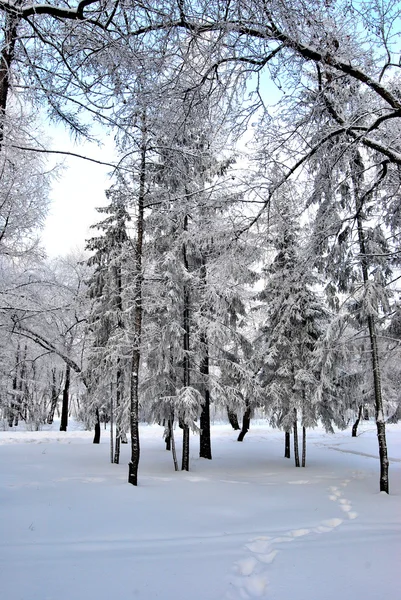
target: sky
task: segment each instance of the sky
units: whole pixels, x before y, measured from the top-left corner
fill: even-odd
[[[94,235],[89,226],[103,219],[94,208],[106,205],[105,190],[111,186],[110,168],[77,158],[64,156],[49,156],[48,165],[62,164],[63,166],[58,178],[53,184],[50,198],[51,202],[48,215],[42,235],[42,243],[49,257],[63,256],[79,248],[84,248],[86,239]],[[105,138],[102,148],[92,143],[83,143],[75,144],[66,130],[59,126],[49,127],[46,132],[53,140],[51,146],[53,150],[62,150],[84,155],[105,162],[113,162],[113,139]]]
[[[94,208],[106,205],[105,191],[111,186],[110,168],[77,158],[58,156],[53,158],[49,155],[48,164],[63,164],[64,168],[59,177],[53,184],[50,209],[42,235],[42,242],[49,257],[56,257],[85,247],[85,240],[91,237],[94,233],[89,227],[103,218]],[[103,147],[88,143],[74,144],[68,131],[61,125],[52,125],[46,124],[46,116],[42,115],[46,136],[53,140],[51,146],[53,150],[62,150],[84,155],[105,162],[116,163],[113,137],[102,133],[100,127],[92,126],[92,131],[103,140]],[[266,103],[277,103],[281,95],[278,89],[264,80],[262,90],[267,93]],[[246,152],[244,145],[252,136],[250,129],[240,145],[240,151]]]

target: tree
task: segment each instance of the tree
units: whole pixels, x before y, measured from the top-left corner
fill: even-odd
[[[0,255],[20,259],[24,255],[40,253],[39,240],[39,232],[43,225],[48,210],[50,186],[53,174],[45,169],[45,162],[40,155],[28,154],[22,151],[3,144],[0,148],[0,180],[1,184],[0,199]],[[21,136],[17,130],[8,134],[8,142],[22,140],[23,144],[27,136]],[[23,118],[19,120],[13,119],[12,126],[19,127],[27,127],[27,119]],[[32,127],[29,134],[34,135],[35,131]]]
[[[303,428],[316,426],[320,410],[316,405],[316,392],[320,375],[317,366],[317,349],[318,343],[323,334],[328,314],[322,300],[313,289],[317,282],[310,264],[298,246],[301,233],[297,221],[295,203],[288,190],[276,201],[274,214],[276,223],[273,239],[276,254],[271,265],[265,269],[266,281],[263,291],[258,294],[262,323],[256,340],[258,372],[258,378],[264,390],[265,406],[273,424],[282,428],[288,434],[293,428],[294,438],[294,454],[296,467],[300,466],[298,447],[297,421],[300,414]]]
[[[99,229],[102,234],[87,241],[87,249],[93,252],[88,263],[94,270],[88,284],[88,292],[93,301],[90,318],[91,343],[88,372],[92,382],[90,393],[92,399],[90,403],[92,412],[100,409],[110,414],[111,448],[111,461],[119,464],[121,438],[127,425],[123,416],[127,411],[124,382],[128,375],[127,370],[128,365],[125,335],[123,296],[123,289],[127,275],[125,265],[128,238],[127,224],[130,219],[126,209],[127,200],[122,189],[116,184],[106,194],[111,201],[107,207],[97,208],[98,212],[107,215],[105,219],[93,227]],[[114,414],[116,425],[116,439],[114,448],[113,429]]]
[[[3,302],[9,304],[2,309],[6,312],[4,324],[12,334],[23,340],[30,340],[29,348],[35,347],[40,350],[40,355],[51,355],[63,361],[65,368],[63,400],[64,404],[62,428],[66,428],[67,422],[71,373],[77,373],[81,382],[87,384],[84,374],[83,355],[85,341],[84,328],[87,306],[85,296],[85,266],[75,256],[70,258],[47,263],[43,262],[28,270],[18,274],[19,278],[14,277],[8,289],[3,291]],[[46,388],[54,387],[54,377],[51,373],[52,368],[46,370],[48,377]]]

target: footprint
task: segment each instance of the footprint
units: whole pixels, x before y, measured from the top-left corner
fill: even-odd
[[[343,520],[338,518],[335,518],[323,521],[322,520],[322,525],[331,529],[337,527],[343,523]]]
[[[270,546],[269,542],[262,539],[257,539],[259,540],[255,540],[249,544],[246,544],[245,547],[249,549],[251,552],[258,553],[265,553],[269,547]]]
[[[297,529],[299,530],[294,530],[290,532],[290,535],[294,537],[295,538],[304,536],[310,533],[312,531],[309,529]]]
[[[337,501],[338,497],[335,495],[330,495],[329,498],[331,501]]]
[[[357,513],[353,511],[349,512],[348,513],[348,518],[352,520],[357,518],[358,517],[358,513]]]
[[[265,564],[271,564],[279,552],[278,550],[274,550],[267,554],[259,554],[257,557],[259,561]]]
[[[272,539],[272,543],[280,543],[287,542],[291,542],[295,539],[293,537],[285,536],[286,537],[282,536],[284,537],[279,537]]]
[[[247,576],[251,575],[253,572],[257,564],[257,560],[253,557],[248,557],[250,558],[243,559],[237,562],[235,566],[237,571],[240,575]]]
[[[339,507],[345,512],[347,512],[351,511],[351,507],[352,508],[350,504],[343,504]]]
[[[323,525],[316,527],[314,530],[314,532],[319,533],[326,533],[332,530],[332,527],[324,526]]]
[[[245,587],[246,591],[253,597],[259,597],[264,596],[267,585],[267,579],[262,576],[254,576],[249,578],[246,582]]]

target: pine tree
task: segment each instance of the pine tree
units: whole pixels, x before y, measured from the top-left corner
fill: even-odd
[[[266,410],[273,425],[282,428],[288,435],[293,429],[295,464],[299,466],[297,422],[300,415],[303,428],[316,426],[319,413],[315,393],[318,387],[320,374],[317,365],[317,345],[323,334],[328,314],[323,302],[314,288],[317,282],[310,263],[302,253],[299,244],[301,234],[294,205],[288,196],[283,194],[276,200],[275,209],[276,221],[272,238],[276,253],[273,262],[265,268],[266,282],[264,288],[258,295],[261,325],[255,342],[259,381],[264,391]]]
[[[93,301],[90,323],[92,338],[88,370],[92,379],[91,395],[96,401],[91,400],[91,410],[95,411],[97,423],[100,409],[106,414],[110,414],[113,421],[115,412],[116,432],[115,449],[111,448],[112,462],[119,462],[121,436],[126,425],[123,421],[123,415],[127,409],[124,397],[124,379],[127,375],[127,360],[124,341],[123,289],[125,252],[128,240],[127,225],[130,218],[126,209],[126,199],[117,184],[105,194],[111,202],[107,207],[97,208],[98,212],[108,217],[93,227],[101,231],[102,235],[89,239],[86,248],[93,253],[88,262],[95,269],[89,283],[89,294]],[[113,445],[113,436],[110,441]],[[99,434],[99,422],[97,428]]]

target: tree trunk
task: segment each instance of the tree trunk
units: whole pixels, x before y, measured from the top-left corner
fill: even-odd
[[[172,419],[167,419],[167,425],[165,419],[164,422],[165,427],[164,436],[166,447],[166,451],[171,451],[171,445],[172,425]]]
[[[240,430],[240,426],[239,426],[237,414],[233,411],[227,406],[227,413],[228,419],[230,424],[234,430]]]
[[[59,390],[57,387],[56,374],[56,370],[54,367],[52,370],[52,374],[51,397],[51,402],[49,412],[47,418],[47,422],[48,424],[52,424],[54,419],[54,414],[58,400],[59,394]]]
[[[174,433],[173,427],[173,423],[171,419],[169,419],[168,424],[169,429],[170,433],[171,447],[172,454],[174,465],[175,471],[179,470],[176,451]]]
[[[120,459],[121,443],[121,435],[120,430],[116,425],[116,436],[115,443],[114,464],[119,464]]]
[[[302,467],[305,467],[306,465],[306,428],[304,425],[302,428]]]
[[[375,413],[377,433],[379,449],[380,469],[380,490],[389,493],[389,463],[387,449],[385,423],[381,386],[381,379],[377,343],[377,336],[375,328],[375,323],[373,317],[369,314],[368,322],[371,350],[374,383],[375,403]]]
[[[18,392],[18,400],[16,420],[15,425],[18,425],[18,414],[22,420],[26,421],[28,414],[28,406],[30,402],[30,398],[29,389],[27,381],[27,364],[26,360],[27,356],[27,344],[25,344],[24,351],[23,355],[21,359],[21,367],[19,377]],[[35,372],[35,367],[33,364],[33,369]]]
[[[12,396],[8,414],[8,424],[10,428],[15,424],[17,427],[18,423],[18,406],[17,402],[18,384],[18,372],[20,365],[20,345],[18,341],[16,356],[15,365],[15,370],[12,383]]]
[[[294,420],[293,424],[294,442],[294,452],[295,466],[300,468],[299,451],[298,437],[297,416],[297,412],[295,408],[294,411]]]
[[[69,400],[70,378],[70,372],[71,370],[69,365],[67,363],[65,371],[65,378],[62,399],[62,409],[60,427],[60,431],[67,431],[68,421],[68,406]]]
[[[182,470],[189,471],[189,460],[190,438],[190,434],[189,427],[188,425],[184,425],[183,430],[183,439],[182,462]]]
[[[119,464],[120,459],[121,437],[121,430],[120,423],[121,421],[120,416],[119,407],[121,403],[121,394],[122,374],[120,362],[120,358],[117,358],[116,388],[116,416],[115,420],[116,424],[115,449],[113,461],[115,464]]]
[[[208,388],[209,382],[209,350],[206,336],[202,336],[202,344],[205,349],[205,355],[202,361],[200,369],[201,374],[205,377],[204,402],[201,412],[200,419],[200,457],[208,459],[212,459],[211,446],[210,412],[210,393]]]
[[[112,464],[114,461],[114,414],[113,397],[113,393],[112,384],[110,384],[110,460]]]
[[[12,65],[14,59],[15,45],[17,38],[17,32],[20,21],[20,17],[6,12],[5,19],[3,46],[0,55],[0,146],[2,145],[4,137],[4,120],[10,86],[10,77]]]
[[[287,431],[285,433],[285,450],[284,457],[287,458],[291,458],[290,449],[290,433],[291,432]]]
[[[94,434],[93,444],[100,444],[101,434],[100,417],[99,410],[97,407],[95,412],[96,418]]]
[[[130,413],[131,452],[131,460],[129,464],[128,482],[136,487],[138,483],[138,471],[140,456],[139,421],[139,379],[140,357],[141,325],[142,327],[142,308],[141,304],[142,296],[142,276],[139,270],[137,270],[137,280],[135,294],[135,318],[134,322],[135,332],[135,343],[133,351],[131,376]],[[137,260],[137,267],[141,263],[141,259],[138,264]],[[142,241],[140,250],[142,251]]]
[[[139,374],[141,354],[142,328],[142,319],[143,315],[142,300],[143,277],[142,270],[143,245],[144,227],[144,209],[146,174],[147,131],[146,126],[146,116],[143,112],[141,116],[141,156],[137,210],[135,257],[134,316],[134,345],[133,349],[130,388],[130,423],[131,445],[131,460],[129,464],[128,482],[136,487],[138,483],[138,471],[140,456],[139,421]]]
[[[183,342],[184,355],[183,364],[183,383],[184,387],[189,387],[190,383],[190,360],[189,356],[190,344],[190,297],[188,285],[184,281],[183,298],[183,331],[184,329]],[[190,443],[189,426],[184,423],[183,426],[183,438],[182,461],[182,470],[189,471],[189,453]],[[184,266],[187,272],[189,271],[188,259],[186,249],[186,242],[183,245],[183,258]],[[184,221],[184,232],[186,232],[188,228],[188,216],[185,214]]]
[[[380,469],[380,490],[389,493],[389,463],[387,449],[384,412],[383,405],[380,365],[377,341],[376,325],[374,316],[371,313],[366,316],[369,333],[371,361],[372,365],[374,386],[375,408],[375,413],[377,433],[379,449]],[[368,257],[367,258],[365,233],[363,227],[363,204],[367,194],[360,196],[360,184],[361,174],[357,172],[360,167],[363,171],[363,160],[358,152],[353,165],[353,178],[357,219],[358,238],[360,254],[360,261],[364,285],[367,286],[369,282]]]
[[[359,406],[357,418],[354,423],[352,429],[352,437],[357,437],[357,432],[360,421],[362,414],[363,406],[362,404]]]
[[[200,458],[212,459],[211,444],[210,408],[209,355],[209,344],[206,330],[201,332],[200,343],[203,355],[200,366],[200,371],[203,382],[203,386],[204,402],[201,410],[200,421]],[[201,263],[200,276],[202,284],[203,292],[206,293],[207,285],[207,269],[206,258],[202,254]],[[207,306],[201,311],[204,317],[208,316],[208,310]]]
[[[246,409],[243,416],[242,423],[242,428],[237,439],[238,442],[242,442],[247,432],[249,431],[250,425],[251,410],[249,404],[249,402],[246,402]]]

